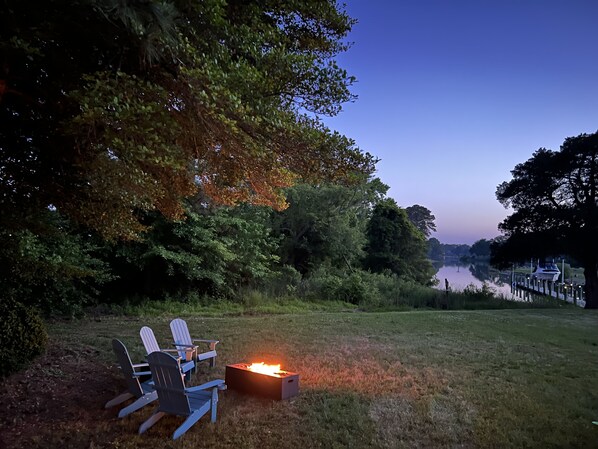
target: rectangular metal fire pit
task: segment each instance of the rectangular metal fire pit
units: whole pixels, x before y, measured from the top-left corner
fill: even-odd
[[[248,364],[240,363],[226,366],[225,381],[228,389],[236,390],[240,392],[276,400],[282,400],[297,395],[299,390],[299,374],[285,371],[281,371],[272,375],[249,371]]]

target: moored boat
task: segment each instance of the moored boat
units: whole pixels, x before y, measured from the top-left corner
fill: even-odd
[[[532,276],[540,280],[557,281],[560,275],[560,271],[557,266],[554,262],[539,262],[532,273]]]

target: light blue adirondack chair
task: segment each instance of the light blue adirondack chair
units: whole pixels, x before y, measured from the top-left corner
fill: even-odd
[[[179,355],[179,362],[181,366],[180,368],[183,373],[191,373],[195,367],[194,355],[192,349],[186,352],[175,349],[161,349],[151,328],[145,326],[140,329],[140,336],[148,356],[154,352],[165,352],[177,354]]]
[[[158,393],[159,403],[153,415],[139,427],[139,434],[143,433],[151,427],[166,414],[170,414],[187,417],[182,425],[177,428],[173,435],[173,440],[181,436],[209,411],[211,411],[211,422],[216,422],[218,395],[218,390],[225,390],[226,386],[223,380],[214,380],[195,387],[185,388],[184,381],[179,369],[177,360],[170,355],[163,352],[154,352],[148,355],[148,360],[152,376],[155,380],[155,389]]]
[[[186,322],[179,318],[177,318],[171,321],[170,326],[175,346],[179,349],[179,355],[185,354],[188,350],[192,351],[193,360],[197,363],[204,360],[209,360],[210,367],[214,367],[217,354],[215,349],[217,344],[218,344],[220,340],[192,339]],[[194,343],[206,343],[209,347],[209,351],[201,353],[198,350],[198,346]]]
[[[132,364],[130,357],[126,348],[122,342],[117,339],[113,339],[112,345],[122,372],[125,378],[128,390],[106,403],[105,408],[110,408],[120,404],[132,398],[137,398],[134,402],[128,406],[120,410],[118,416],[121,418],[135,411],[156,400],[158,396],[153,387],[153,383],[149,377],[152,373],[147,370],[150,366],[146,363],[138,364]],[[139,368],[146,368],[145,371],[135,371]],[[142,381],[143,376],[147,379]]]

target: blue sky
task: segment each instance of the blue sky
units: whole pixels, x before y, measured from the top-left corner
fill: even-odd
[[[389,195],[403,207],[418,204],[425,206],[436,216],[437,233],[432,235],[444,243],[472,243],[481,238],[492,238],[500,234],[496,227],[509,213],[495,199],[496,185],[509,179],[515,165],[528,159],[537,148],[544,147],[557,150],[566,137],[596,132],[598,125],[598,0],[348,0],[346,9],[350,16],[358,20],[349,37],[353,48],[338,57],[339,64],[358,79],[352,90],[359,97],[357,101],[346,105],[338,117],[324,119],[328,126],[354,139],[359,147],[380,158],[377,175],[390,187]]]

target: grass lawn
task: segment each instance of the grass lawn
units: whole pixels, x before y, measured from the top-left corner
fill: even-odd
[[[536,310],[306,313],[283,315],[199,317],[186,316],[193,337],[221,339],[216,369],[202,368],[194,383],[223,376],[226,363],[260,361],[281,363],[284,369],[300,373],[300,395],[281,403],[240,395],[230,390],[221,393],[218,422],[214,425],[205,417],[175,443],[169,438],[183,418],[166,417],[142,436],[136,434],[138,426],[152,413],[152,405],[121,420],[116,417],[117,409],[103,410],[103,404],[123,390],[110,345],[115,336],[127,345],[134,361],[144,358],[138,333],[142,324],[151,326],[162,343],[167,343],[169,318],[143,318],[105,317],[98,319],[56,323],[50,325],[51,344],[48,352],[26,371],[9,377],[0,390],[5,408],[0,413],[0,447],[87,448],[363,448],[567,448],[598,448],[598,427],[590,423],[598,417],[598,312],[571,309]]]

